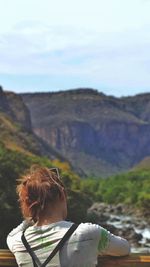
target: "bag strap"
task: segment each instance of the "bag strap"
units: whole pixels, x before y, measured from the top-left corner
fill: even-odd
[[[63,246],[64,244],[69,238],[76,229],[78,226],[78,224],[73,224],[65,234],[63,237],[54,249],[50,254],[48,257],[41,266],[41,267],[45,267],[51,260],[56,254]],[[24,232],[25,234],[25,229],[22,234],[22,237],[21,238],[24,245],[31,257],[33,262],[34,267],[38,267],[38,263],[37,262],[38,258],[36,256],[34,252],[31,248],[25,237]]]
[[[26,239],[24,234],[26,229],[25,229],[22,234],[21,239],[27,251],[30,255],[32,259],[34,267],[38,267],[38,264],[35,262],[37,262],[37,258],[34,252],[31,248],[29,244]]]

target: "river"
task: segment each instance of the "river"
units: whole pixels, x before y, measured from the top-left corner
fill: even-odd
[[[131,246],[131,250],[132,252],[147,253],[145,252],[150,253],[150,229],[149,220],[150,218],[147,218],[139,214],[138,210],[133,210],[133,208],[125,206],[124,204],[113,205],[109,205],[105,203],[94,203],[88,210],[87,214],[91,222],[96,223],[97,223],[107,229],[114,234],[125,238],[130,242]]]
[[[115,215],[111,214],[109,219],[107,222],[107,224],[113,225],[114,227],[118,229],[118,231],[124,229],[123,232],[129,232],[129,228],[131,230],[133,229],[137,235],[137,243],[135,247],[134,241],[132,247],[132,252],[140,252],[140,254],[143,250],[143,252],[147,251],[150,252],[150,227],[146,221],[143,221],[143,219],[140,220],[139,218],[133,216],[127,215]]]

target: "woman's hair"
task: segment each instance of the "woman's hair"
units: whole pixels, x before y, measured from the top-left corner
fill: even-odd
[[[54,171],[58,170],[54,168],[50,169],[43,167],[32,166],[28,174],[24,175],[19,181],[19,183],[17,187],[17,192],[19,196],[19,198],[21,209],[23,215],[26,219],[29,218],[36,222],[46,209],[49,204],[53,204],[61,195],[64,188],[64,186],[59,176],[58,171],[56,172]]]

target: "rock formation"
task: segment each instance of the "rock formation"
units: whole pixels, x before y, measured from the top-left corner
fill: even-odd
[[[82,169],[85,175],[106,176],[115,173],[125,171],[131,168],[146,156],[150,155],[150,121],[150,94],[140,95],[134,97],[120,98],[116,98],[111,96],[107,96],[95,90],[89,89],[77,89],[63,92],[51,93],[41,93],[23,94],[22,98],[30,111],[33,130],[35,134],[59,152],[70,161],[76,169]]]

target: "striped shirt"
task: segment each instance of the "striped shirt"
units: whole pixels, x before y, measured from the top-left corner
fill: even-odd
[[[119,256],[125,255],[129,254],[130,248],[128,241],[124,239],[117,236],[113,235],[105,229],[98,225],[89,223],[81,223],[60,251],[55,256],[47,266],[48,267],[95,267],[97,263],[97,258],[98,254],[103,254]],[[72,222],[65,221],[61,221],[52,224],[40,226],[30,226],[26,229],[25,234],[27,240],[39,260],[39,266],[44,262],[51,252],[62,238],[67,231],[71,226]],[[27,267],[31,267],[33,266],[31,257],[26,250],[21,240],[22,231],[27,227],[25,222],[24,222],[18,226],[18,227],[11,231],[7,238],[7,242],[8,246],[11,251],[15,256],[18,266]]]

